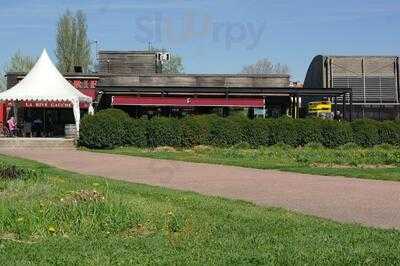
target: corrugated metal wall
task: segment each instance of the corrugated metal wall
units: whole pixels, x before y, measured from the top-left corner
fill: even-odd
[[[399,103],[398,86],[398,76],[397,69],[398,59],[395,57],[329,57],[327,60],[329,71],[331,86],[335,88],[353,88],[353,99],[354,103],[376,104],[389,103]]]

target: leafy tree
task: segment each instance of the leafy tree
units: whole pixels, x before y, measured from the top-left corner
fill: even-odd
[[[0,82],[0,90],[2,91],[6,89],[7,89],[7,83],[5,75],[10,72],[17,72],[26,73],[30,71],[35,64],[38,58],[37,57],[24,55],[21,51],[17,51],[17,52],[13,54],[9,61],[6,65],[3,70],[0,74],[1,75]]]
[[[60,71],[65,73],[72,72],[75,66],[82,66],[84,70],[88,70],[91,64],[91,53],[90,42],[87,35],[87,24],[86,17],[83,11],[78,11],[74,14],[67,10],[59,19],[57,28],[56,45],[56,49],[55,53],[58,61],[58,67]]]
[[[241,74],[288,74],[289,72],[289,68],[287,65],[278,63],[277,64],[273,64],[269,59],[265,58],[257,61],[255,64],[244,66],[241,72]]]
[[[167,62],[163,64],[162,69],[162,73],[169,74],[177,74],[184,73],[184,68],[183,61],[182,57],[176,54],[171,53],[171,56],[170,61]],[[167,52],[167,50],[163,48],[159,49],[151,46],[148,49],[148,51],[153,52]]]
[[[170,61],[166,62],[163,66],[162,69],[162,73],[169,74],[175,74],[184,73],[184,68],[182,60],[182,58],[178,55],[171,54],[171,56]]]

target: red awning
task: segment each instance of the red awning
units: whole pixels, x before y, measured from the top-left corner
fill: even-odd
[[[19,102],[19,107],[26,108],[72,108],[72,103],[63,101],[21,101],[23,102]],[[83,109],[87,109],[89,108],[89,104],[81,102],[80,104],[80,108]],[[7,105],[11,107],[14,104],[11,102],[7,102]]]
[[[260,107],[260,108],[264,107],[264,98],[205,98],[171,97],[150,97],[128,96],[112,96],[112,105],[117,106],[165,106],[188,107],[194,107],[198,106],[209,107]]]

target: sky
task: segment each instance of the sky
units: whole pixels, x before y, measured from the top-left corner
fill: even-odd
[[[273,63],[288,64],[293,81],[303,81],[309,65],[313,57],[319,54],[338,55],[400,55],[400,0],[337,0],[333,1],[297,0],[132,0],[94,0],[90,1],[76,0],[38,1],[0,0],[0,66],[4,66],[14,52],[19,50],[28,55],[40,55],[42,49],[46,47],[54,60],[55,36],[58,18],[68,9],[74,11],[81,9],[86,13],[88,22],[88,34],[92,44],[93,51],[97,49],[102,50],[142,50],[148,48],[149,42],[155,47],[163,48],[180,55],[183,59],[186,73],[239,73],[243,66],[251,64],[262,58],[269,58]]]

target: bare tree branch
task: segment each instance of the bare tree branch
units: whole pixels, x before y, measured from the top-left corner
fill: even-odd
[[[239,73],[244,74],[289,74],[289,68],[288,66],[284,64],[278,63],[274,65],[269,59],[266,58],[258,60],[255,64],[244,66],[241,72]]]

